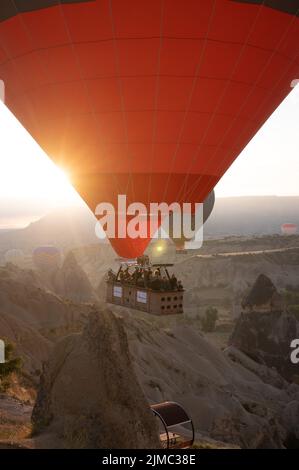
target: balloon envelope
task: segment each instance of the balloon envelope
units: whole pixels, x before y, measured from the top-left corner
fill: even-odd
[[[223,174],[261,126],[290,91],[290,82],[299,76],[298,48],[299,40],[298,2],[250,0],[125,0],[60,0],[14,0],[0,5],[0,77],[5,83],[7,105],[52,159],[71,173],[75,187],[93,211],[99,202],[106,201],[116,206],[117,194],[127,194],[128,202],[141,201],[148,206],[149,202],[203,202]],[[140,255],[148,240],[133,240],[126,237],[113,240],[113,244],[118,252],[127,257]]]
[[[211,214],[214,206],[215,200],[215,195],[214,191],[211,191],[211,192],[207,197],[203,203],[202,211],[203,209],[202,218],[203,224],[205,223]],[[173,233],[174,232],[173,219],[172,213],[169,218],[169,235],[171,239],[172,239],[176,246],[177,250],[184,250],[185,246],[185,242],[191,240],[183,236],[179,237],[175,237]],[[192,222],[191,222],[193,225],[195,216],[193,215],[191,216]]]

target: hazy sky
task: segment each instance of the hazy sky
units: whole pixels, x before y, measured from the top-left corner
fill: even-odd
[[[299,86],[298,84],[272,115],[239,156],[218,184],[216,188],[216,196],[271,195],[299,195]]]
[[[30,136],[9,111],[0,100],[0,228],[6,228],[14,226],[23,226],[52,209],[58,206],[81,204],[79,197],[68,182],[66,176],[59,171]],[[216,197],[252,195],[299,195],[299,86],[297,86],[280,106],[240,155],[218,184],[216,190]]]

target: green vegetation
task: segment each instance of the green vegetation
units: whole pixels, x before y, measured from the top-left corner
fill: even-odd
[[[13,357],[13,355],[15,348],[13,344],[5,341],[5,357],[6,363],[0,363],[0,392],[5,392],[9,388],[10,384],[10,380],[11,374],[19,372],[22,366],[22,362],[21,358],[17,357]]]
[[[148,383],[149,386],[154,389],[158,389],[161,393],[162,391],[161,387],[159,383],[153,380],[149,380]]]
[[[288,287],[284,290],[283,295],[284,301],[288,311],[291,313],[295,315],[295,316],[299,321],[299,290],[291,287]]]
[[[203,331],[206,332],[212,332],[215,330],[217,319],[218,321],[218,312],[217,308],[213,307],[208,307],[205,312],[205,314],[201,319],[201,326]]]
[[[298,385],[299,385],[299,376],[298,374],[294,374],[292,377],[292,382]]]
[[[292,305],[288,307],[289,312],[295,315],[295,316],[299,321],[299,304],[295,304],[297,305]]]

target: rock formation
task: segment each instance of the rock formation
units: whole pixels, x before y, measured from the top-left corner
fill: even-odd
[[[31,270],[25,270],[11,265],[0,269],[0,338],[7,339],[16,345],[16,353],[23,358],[25,372],[36,378],[36,372],[41,369],[42,362],[47,359],[54,342],[62,336],[82,329],[82,323],[91,310],[91,306],[67,301],[46,290],[36,273]]]
[[[178,260],[175,266],[176,274],[179,278],[184,280],[185,294],[185,311],[190,315],[197,316],[199,312],[204,313],[205,309],[212,305],[219,309],[225,308],[228,315],[235,318],[239,315],[244,293],[250,289],[260,273],[264,273],[280,288],[286,288],[290,286],[294,288],[299,287],[299,249],[295,248],[283,250],[271,250],[271,244],[268,251],[238,252],[217,254],[197,255],[187,259]]]
[[[267,366],[273,358],[270,347],[281,355],[285,339],[299,334],[298,324],[290,314],[278,312],[250,313],[242,315],[234,342],[224,352],[212,345],[198,330],[195,323],[188,324],[188,318],[158,318],[115,306],[111,307],[122,319],[117,318],[104,308],[66,301],[41,287],[33,272],[15,269],[0,269],[0,300],[1,304],[0,337],[3,331],[17,343],[18,354],[24,354],[27,363],[26,370],[33,372],[52,350],[50,358],[45,366],[33,415],[35,438],[23,441],[22,446],[39,448],[74,447],[158,447],[156,428],[148,404],[171,400],[181,403],[192,417],[197,435],[245,448],[278,448],[298,446],[299,436],[297,421],[299,405],[299,386],[282,378],[284,367],[280,372]],[[249,351],[240,350],[236,340],[241,337],[243,345],[248,335],[252,340]],[[251,354],[255,344],[264,345],[259,359]],[[128,335],[128,342],[123,327]]]
[[[79,265],[73,253],[69,252],[64,261],[62,266],[55,274],[53,278],[53,290],[59,295],[64,298],[79,302],[90,302],[95,301],[96,297],[93,291],[93,289],[87,276],[83,269]]]
[[[240,314],[244,292],[251,288],[257,277],[261,273],[271,277],[272,281],[280,288],[299,287],[299,237],[292,238],[276,236],[274,237],[256,237],[252,238],[230,237],[219,240],[205,240],[200,250],[183,255],[177,255],[175,262],[175,272],[178,278],[182,279],[185,290],[184,310],[190,316],[196,317],[204,312],[210,306],[216,307],[219,311],[224,310],[228,316],[235,318]],[[102,244],[83,247],[73,250],[78,262],[87,274],[99,298],[104,299],[104,288],[103,277],[111,267],[116,272],[119,266],[109,245]],[[175,261],[170,255],[169,262]]]
[[[298,365],[292,363],[290,357],[291,352],[290,345],[292,340],[299,337],[299,322],[293,314],[283,311],[281,300],[274,285],[268,277],[261,275],[257,279],[248,295],[245,298],[242,304],[246,311],[241,314],[236,324],[230,339],[230,344],[252,358],[259,363],[275,369],[287,380],[292,381],[293,376],[298,375]]]
[[[70,335],[58,343],[44,369],[36,403],[33,411],[32,420],[35,432],[47,434],[51,434],[63,442],[63,447],[78,448],[155,448],[159,447],[158,435],[155,421],[135,376],[130,359],[126,336],[120,320],[107,310],[99,312],[95,311],[91,314],[82,334]],[[41,442],[42,434],[36,441]]]
[[[204,436],[245,448],[283,448],[292,430],[287,421],[283,419],[285,407],[294,401],[299,405],[299,387],[284,380],[279,373],[255,362],[240,352],[230,349],[224,352],[212,345],[194,326],[190,327],[183,319],[174,319],[171,323],[162,318],[151,318],[139,312],[131,313],[128,309],[113,308],[123,315],[136,374],[146,396],[152,404],[167,400],[172,400],[182,404],[192,418],[196,432]]]
[[[242,307],[245,312],[259,312],[264,313],[278,311],[282,312],[283,306],[282,299],[273,283],[270,278],[263,274],[260,274],[257,278],[253,286],[248,294],[241,303]]]

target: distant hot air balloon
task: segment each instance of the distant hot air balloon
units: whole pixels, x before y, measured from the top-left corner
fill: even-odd
[[[0,77],[5,83],[7,105],[25,127],[54,161],[69,170],[75,187],[93,211],[98,203],[105,201],[117,206],[117,194],[127,194],[128,203],[141,201],[148,208],[150,202],[191,202],[203,202],[221,177],[266,120],[291,90],[290,83],[299,76],[299,1],[269,0],[93,0],[16,0],[0,2]],[[148,239],[114,238],[110,242],[121,257],[134,257],[142,254],[152,234],[148,233]]]
[[[22,250],[18,249],[10,249],[5,253],[4,258],[6,263],[11,263],[17,266],[22,266],[24,262],[24,254]]]
[[[202,211],[203,209],[202,219],[203,223],[205,223],[209,217],[213,209],[215,201],[215,195],[214,191],[211,191],[211,192],[207,197],[203,203],[203,206]],[[169,226],[169,235],[175,244],[177,251],[183,251],[185,247],[185,242],[190,240],[186,238],[182,235],[182,236],[178,238],[174,237],[173,232],[174,229],[173,224],[173,216],[174,215],[170,214],[169,221],[170,221]],[[194,223],[194,215],[191,216],[192,224]]]
[[[292,235],[296,233],[298,228],[298,225],[293,223],[285,223],[281,225],[281,231],[283,235]]]
[[[33,260],[34,264],[39,270],[44,271],[51,271],[55,270],[59,268],[61,264],[61,253],[59,249],[54,246],[50,245],[42,246],[36,248],[33,252]]]

